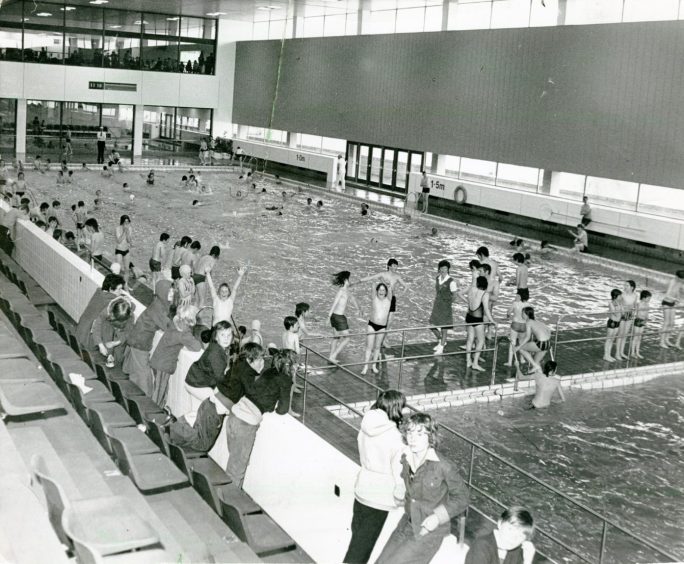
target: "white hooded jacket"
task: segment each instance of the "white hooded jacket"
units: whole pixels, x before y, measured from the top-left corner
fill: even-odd
[[[361,469],[358,475],[355,488],[355,497],[361,503],[372,508],[387,511],[393,510],[400,505],[403,496],[404,484],[401,478],[401,456],[405,448],[401,435],[395,423],[391,421],[385,412],[380,409],[371,409],[364,415],[358,437],[358,443],[361,465]],[[395,487],[400,499],[395,501]]]

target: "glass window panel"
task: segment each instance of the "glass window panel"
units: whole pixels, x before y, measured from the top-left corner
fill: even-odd
[[[142,20],[143,32],[143,69],[164,72],[181,72],[179,61],[179,42],[178,37],[180,21],[161,14],[155,14],[145,13]],[[184,71],[188,70],[184,67]]]
[[[474,180],[479,182],[494,183],[496,171],[496,162],[467,158],[463,157],[461,161],[460,177]]]
[[[361,145],[359,150],[358,169],[358,179],[363,181],[367,180],[367,176],[369,148],[367,145]]]
[[[370,181],[374,183],[379,183],[380,179],[380,173],[382,161],[381,162],[382,152],[382,148],[378,147],[372,147],[371,160]]]
[[[345,35],[349,36],[358,34],[358,24],[359,18],[357,12],[353,13],[347,13],[346,20],[346,30]]]
[[[435,31],[441,31],[442,25],[443,9],[441,4],[434,6],[428,6],[425,11],[425,16],[424,31],[428,32]]]
[[[102,66],[103,56],[103,10],[99,8],[80,5],[77,9],[65,11],[66,26],[65,35],[65,64],[80,66]]]
[[[452,30],[479,29],[486,29],[490,27],[491,7],[491,1],[472,3],[451,1],[449,8],[449,15],[447,29]]]
[[[395,32],[396,10],[383,10],[385,11],[364,12],[363,31],[364,34],[390,34]]]
[[[391,149],[385,149],[383,153],[383,173],[382,171],[383,178],[382,183],[388,186],[392,186],[392,182],[394,171],[393,164],[394,166],[394,161],[395,151]]]
[[[21,53],[22,45],[22,4],[18,2],[4,6],[0,10],[0,60],[20,61],[22,57]]]
[[[680,189],[651,185],[642,184],[640,187],[638,207],[637,211],[655,215],[660,215],[674,218],[684,220],[684,190]]]
[[[65,11],[59,11],[59,5],[36,2],[24,2],[24,61],[50,63],[62,63],[63,53],[63,28]]]
[[[551,178],[551,182],[548,193],[554,196],[581,201],[584,194],[585,182],[586,180],[584,175],[575,174],[563,172],[552,172]],[[547,191],[545,187],[543,191]]]
[[[575,0],[567,3],[565,24],[569,25],[574,24],[595,24],[620,22],[622,17],[623,0]]]
[[[255,22],[253,26],[253,33],[252,40],[265,40],[269,38],[269,21],[263,21],[261,22]]]
[[[397,0],[371,0],[370,5],[370,11],[376,11],[393,10],[397,8]],[[402,2],[402,8],[404,5]]]
[[[422,170],[423,162],[423,153],[410,152],[410,172],[419,172]]]
[[[315,17],[306,17],[302,20],[304,21],[303,32],[299,37],[319,37],[323,36],[324,26],[324,16],[319,16]]]
[[[140,47],[141,15],[137,13],[114,10],[104,10],[105,26],[105,38],[103,62],[104,67],[135,69],[140,68]]]
[[[180,37],[193,38],[211,40],[215,39],[216,29],[216,20],[183,16],[180,19]],[[175,18],[178,16],[167,16],[167,18]]]
[[[624,22],[640,21],[675,20],[678,18],[679,0],[625,0],[624,6],[623,19]]]
[[[61,117],[61,103],[52,101],[27,100],[26,145],[27,160],[39,154],[45,159],[50,158],[53,162],[58,161],[61,155],[60,146],[61,131],[60,127]]]
[[[537,168],[499,163],[497,173],[496,185],[499,186],[536,192],[539,179],[539,169]]]
[[[15,157],[15,145],[16,137],[15,133],[16,123],[16,100],[12,99],[6,99],[0,98],[0,155],[6,160]]]
[[[459,177],[461,159],[457,156],[448,155],[444,155],[444,167],[445,169],[444,174],[449,176]]]
[[[321,152],[323,153],[335,155],[342,154],[344,155],[346,150],[346,140],[326,137],[322,137]]]
[[[530,27],[554,26],[558,25],[559,9],[559,0],[545,0],[544,5],[539,2],[533,1],[530,17]]]
[[[269,39],[287,39],[293,37],[293,24],[294,20],[291,18],[287,20],[271,20],[269,24]]]
[[[324,22],[324,36],[344,36],[346,32],[346,14],[342,14],[340,15],[326,15]]]
[[[258,141],[263,142],[265,138],[264,132],[264,128],[255,127],[249,126],[247,133],[247,139],[250,139]]]
[[[639,184],[637,183],[588,176],[586,186],[586,195],[590,197],[591,201],[599,205],[632,210],[636,209]]]
[[[181,40],[180,47],[180,52],[181,72],[196,74],[213,74],[215,65],[214,48],[214,44],[196,43],[189,43]]]
[[[404,151],[397,151],[397,156],[396,186],[399,188],[405,188],[407,183],[408,163],[408,152]]]
[[[422,32],[424,28],[425,18],[425,7],[418,8],[398,9],[396,15],[396,27],[395,32],[399,33]]]
[[[306,3],[304,6],[304,10],[303,14],[304,18],[317,17],[325,15],[325,7],[323,2],[312,4]]]
[[[492,7],[491,28],[511,28],[528,27],[530,16],[531,0],[494,0]]]
[[[279,130],[271,129],[265,129],[265,142],[273,144],[280,144],[284,145],[287,144],[287,132]]]
[[[102,104],[102,126],[109,132],[107,143],[112,145],[124,158],[132,159],[133,138],[134,106],[130,105],[108,104]]]
[[[316,152],[320,152],[322,143],[322,137],[318,136],[310,135],[302,133],[299,141],[298,148],[302,149]]]

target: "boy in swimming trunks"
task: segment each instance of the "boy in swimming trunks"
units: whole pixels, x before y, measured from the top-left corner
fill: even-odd
[[[300,340],[305,337],[316,337],[320,335],[309,330],[308,323],[308,319],[311,313],[309,304],[305,302],[296,303],[295,310],[295,317],[297,318],[299,325],[299,338]]]
[[[484,246],[482,246],[477,249],[476,254],[477,259],[481,265],[489,265],[491,269],[491,275],[487,278],[490,280],[495,279],[501,282],[501,278],[499,266],[497,261],[491,258],[488,248]]]
[[[634,314],[638,297],[635,291],[636,287],[636,283],[632,280],[627,280],[624,284],[621,298],[622,302],[622,311],[616,346],[616,359],[621,360],[627,360],[628,356],[625,353],[625,349],[627,336],[631,334],[634,321]]]
[[[531,364],[536,371],[541,371],[541,362],[544,358],[547,352],[552,353],[550,344],[551,332],[550,328],[543,323],[535,319],[535,313],[532,307],[527,306],[523,308],[522,312],[523,318],[527,326],[525,334],[514,353],[520,352],[527,362]]]
[[[167,252],[168,242],[170,238],[169,233],[161,233],[159,240],[156,244],[152,256],[149,261],[149,265],[151,273],[152,283],[152,287],[156,287],[156,283],[161,279],[162,265],[162,261]]]
[[[112,172],[110,168],[106,165],[103,165],[102,171],[101,172],[101,176],[104,178],[111,178],[112,176]]]
[[[649,318],[650,302],[652,295],[650,291],[646,290],[642,290],[639,295],[639,301],[636,307],[635,314],[633,336],[630,348],[630,355],[640,359],[645,358],[640,353],[640,347],[645,327]]]
[[[613,289],[611,292],[611,300],[609,303],[609,316],[607,322],[607,335],[604,347],[604,355],[603,360],[609,362],[613,362],[617,359],[611,356],[612,347],[618,333],[622,312],[622,303],[621,299],[622,293],[620,289]]]
[[[517,294],[521,296],[525,301],[529,301],[528,276],[528,267],[525,262],[525,255],[519,252],[513,255],[513,260],[516,265],[516,271],[515,284],[517,288]]]
[[[567,230],[574,237],[573,248],[574,251],[580,253],[584,253],[588,252],[588,235],[585,228],[583,224],[577,224],[577,231]]]
[[[380,349],[385,331],[387,326],[391,302],[388,296],[389,291],[388,287],[384,282],[380,282],[375,288],[372,296],[371,311],[370,318],[367,325],[367,337],[366,350],[364,362],[366,363],[361,372],[362,376],[366,374],[368,370],[368,365],[372,362],[372,372],[378,374],[377,362],[380,357]]]
[[[684,291],[684,270],[677,270],[674,277],[670,282],[661,303],[663,310],[663,322],[661,330],[660,345],[663,348],[668,348],[674,346],[670,339],[671,332],[674,332],[675,322],[675,306],[681,298],[681,296]],[[680,331],[677,343],[681,340],[682,332]]]
[[[298,334],[299,330],[299,324],[297,318],[293,316],[286,316],[283,323],[285,329],[282,334],[282,348],[292,350],[299,355],[300,351],[299,338]]]
[[[338,356],[348,343],[349,339],[349,330],[348,321],[345,315],[346,305],[350,300],[360,314],[360,309],[353,295],[349,292],[350,280],[350,271],[342,271],[332,276],[332,284],[339,288],[332,305],[329,315],[330,321],[333,328],[333,339],[331,343],[330,361],[336,364]]]
[[[535,395],[530,404],[530,408],[540,409],[549,407],[552,399],[557,390],[560,397],[561,401],[566,401],[562,390],[560,378],[556,376],[557,364],[554,360],[549,360],[544,364],[543,373],[540,371],[534,373],[535,385]]]

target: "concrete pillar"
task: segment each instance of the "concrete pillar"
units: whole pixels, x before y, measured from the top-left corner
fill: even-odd
[[[543,176],[542,183],[540,187],[540,193],[549,194],[551,190],[553,171],[545,169],[543,171]]]
[[[19,160],[26,161],[26,138],[27,116],[27,100],[22,98],[17,99],[16,112],[16,158]]]
[[[143,127],[144,105],[136,105],[134,111],[133,149],[132,163],[140,161],[142,157],[143,139]]]
[[[297,145],[297,135],[296,133],[288,132],[287,135],[287,145],[289,148],[296,149]]]
[[[441,31],[447,31],[448,22],[449,14],[450,0],[443,0],[442,10],[442,14]]]
[[[565,25],[567,8],[567,0],[558,0],[558,15],[556,25],[560,26]]]

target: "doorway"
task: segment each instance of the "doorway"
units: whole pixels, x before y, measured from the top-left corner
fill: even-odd
[[[425,153],[414,151],[354,142],[348,142],[346,151],[347,165],[347,174],[346,179],[361,184],[378,187],[387,190],[404,193],[407,191],[409,173],[423,170]]]

